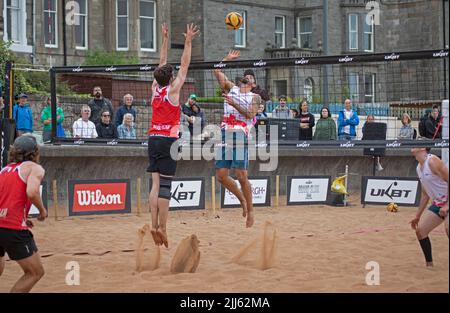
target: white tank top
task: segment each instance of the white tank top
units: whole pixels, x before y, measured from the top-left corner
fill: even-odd
[[[429,161],[432,156],[430,153],[424,163],[422,169],[420,164],[418,164],[417,169],[417,173],[420,180],[424,189],[435,205],[440,206],[447,202],[448,196],[448,184],[443,180],[432,172],[429,165]]]
[[[235,108],[225,102],[224,103],[224,118],[220,127],[226,130],[233,129],[241,129],[247,133],[253,124],[253,119],[248,119],[237,111]],[[234,86],[229,93],[234,101],[244,108],[248,110],[250,106],[254,93],[250,92],[244,93],[241,92],[239,86]]]

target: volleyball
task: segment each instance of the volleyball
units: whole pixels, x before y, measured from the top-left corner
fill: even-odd
[[[398,205],[394,203],[389,203],[387,207],[387,211],[396,213],[397,211],[398,213]]]
[[[235,12],[232,12],[228,13],[225,19],[225,23],[228,29],[232,29],[236,30],[240,28],[241,27],[243,23],[243,19],[241,15],[239,13]]]

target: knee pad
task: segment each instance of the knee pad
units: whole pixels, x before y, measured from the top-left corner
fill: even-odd
[[[168,177],[160,177],[160,185],[158,197],[164,199],[170,200],[171,196],[171,188],[172,178]]]

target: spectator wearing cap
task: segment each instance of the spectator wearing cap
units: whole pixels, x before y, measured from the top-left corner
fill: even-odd
[[[136,110],[132,107],[134,98],[131,94],[125,94],[123,98],[123,105],[120,106],[116,113],[116,115],[115,124],[116,128],[122,124],[123,122],[123,118],[125,114],[129,113],[133,115],[134,121],[136,121]]]
[[[18,97],[19,102],[13,108],[13,117],[16,123],[16,128],[19,136],[25,133],[33,133],[33,116],[32,111],[28,103],[28,97],[25,93],[21,93]]]
[[[198,125],[200,128],[199,134],[202,133],[204,128],[206,124],[206,119],[204,113],[201,109],[197,102],[197,97],[195,94],[191,94],[182,109],[182,121],[187,124],[192,137],[194,133],[194,125]]]
[[[273,110],[272,114],[272,118],[285,119],[293,118],[292,112],[286,104],[287,102],[287,97],[284,95],[283,95],[279,97],[279,105]]]
[[[271,99],[270,98],[268,91],[267,93],[267,90],[263,89],[258,85],[256,83],[256,79],[254,71],[250,69],[249,69],[244,72],[244,78],[246,78],[251,83],[252,87],[251,92],[252,92],[259,95],[263,101],[267,101]]]
[[[42,110],[41,115],[41,121],[43,124],[43,142],[47,142],[51,140],[52,130],[52,122],[51,101],[51,97],[47,97],[46,104],[48,105]],[[62,124],[64,120],[64,114],[62,108],[59,106],[57,106],[57,137],[65,137],[64,130],[62,127]]]

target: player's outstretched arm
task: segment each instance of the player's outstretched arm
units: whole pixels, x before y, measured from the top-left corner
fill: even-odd
[[[219,83],[220,86],[223,92],[228,92],[235,84],[229,80],[223,72],[219,69],[214,69],[214,74]],[[240,56],[240,52],[236,50],[230,50],[230,52],[224,57],[222,61],[231,61],[236,59]]]

